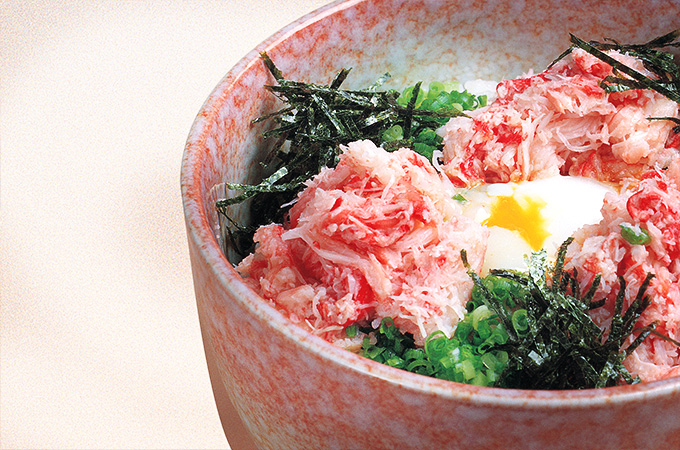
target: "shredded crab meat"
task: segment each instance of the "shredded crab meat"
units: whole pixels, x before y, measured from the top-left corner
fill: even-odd
[[[636,90],[608,93],[600,86],[601,81],[612,73],[612,67],[580,49],[574,49],[570,55],[542,73],[501,82],[497,87],[498,97],[493,104],[472,112],[469,117],[454,117],[444,128],[444,171],[457,186],[469,186],[480,183],[505,182],[538,179],[556,175],[588,176],[603,181],[619,182],[628,177],[637,177],[652,165],[667,165],[674,155],[673,122],[665,120],[646,120],[650,117],[678,117],[678,104],[651,90]],[[611,51],[614,58],[646,75],[651,76],[638,59]]]
[[[473,285],[461,260],[460,251],[465,248],[472,267],[479,270],[485,250],[486,232],[484,228],[463,216],[453,196],[452,186],[422,156],[405,149],[389,153],[367,140],[350,144],[344,149],[336,168],[324,170],[309,182],[291,210],[288,224],[263,226],[255,234],[257,250],[236,268],[253,288],[283,311],[295,322],[309,327],[311,331],[331,341],[341,340],[345,326],[358,322],[368,324],[376,319],[391,317],[399,328],[414,335],[420,345],[430,333],[438,329],[450,334],[463,314]]]
[[[652,272],[655,276],[647,291],[652,301],[638,321],[637,328],[656,322],[657,331],[680,342],[680,194],[678,172],[676,168],[669,171],[654,170],[644,174],[639,184],[627,186],[619,195],[608,195],[602,208],[603,219],[599,224],[582,227],[575,235],[575,240],[568,249],[566,269],[577,269],[583,290],[590,286],[596,274],[602,274],[600,292],[607,300],[605,306],[593,311],[592,315],[598,326],[609,327],[614,310],[614,293],[619,290],[618,276],[622,275],[627,285],[623,311],[630,306],[647,274]],[[647,381],[680,375],[680,349],[674,344],[652,333],[624,363],[630,372]],[[648,245],[632,245],[621,236],[621,223],[647,230],[652,240]]]

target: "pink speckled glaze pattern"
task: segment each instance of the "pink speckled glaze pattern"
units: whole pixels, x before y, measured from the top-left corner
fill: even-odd
[[[569,31],[587,40],[609,37],[629,42],[642,42],[680,26],[680,1],[573,1],[513,0],[492,2],[428,0],[355,0],[333,3],[291,24],[253,50],[227,74],[204,104],[190,132],[182,167],[182,192],[198,309],[215,392],[225,391],[260,449],[534,449],[680,449],[680,378],[641,385],[573,392],[516,391],[461,385],[423,377],[383,366],[339,349],[293,325],[243,284],[222,252],[215,235],[214,189],[226,181],[241,182],[254,175],[264,144],[259,136],[264,125],[252,126],[250,120],[272,109],[276,103],[261,85],[272,82],[257,54],[265,49],[287,77],[326,83],[340,67],[353,67],[347,86],[364,87],[389,70],[397,87],[416,80],[497,79],[515,77],[530,68],[540,70],[567,47]],[[218,399],[218,406],[224,421],[232,406]]]

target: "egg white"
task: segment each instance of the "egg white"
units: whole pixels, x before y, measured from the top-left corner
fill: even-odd
[[[522,270],[526,269],[525,256],[538,249],[533,248],[526,236],[508,226],[486,225],[493,220],[494,205],[503,197],[510,198],[522,207],[533,208],[534,217],[538,214],[541,220],[535,220],[521,214],[512,215],[520,224],[532,229],[541,235],[532,240],[535,247],[537,240],[541,241],[540,248],[544,248],[549,256],[554,256],[562,242],[584,225],[597,223],[603,218],[600,211],[606,194],[615,191],[611,186],[586,177],[557,176],[540,180],[510,183],[485,184],[459,192],[464,214],[488,228],[489,236],[482,274],[487,274],[489,269],[496,268]]]

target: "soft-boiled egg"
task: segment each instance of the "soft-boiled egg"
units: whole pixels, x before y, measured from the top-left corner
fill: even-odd
[[[458,198],[462,203],[464,214],[488,228],[489,237],[482,274],[486,274],[490,268],[498,268],[522,270],[526,269],[525,256],[534,251],[545,249],[549,256],[554,256],[562,242],[584,225],[597,223],[603,218],[600,212],[606,192],[615,192],[613,188],[590,178],[563,176],[558,176],[540,180],[512,183],[485,184],[460,192]]]

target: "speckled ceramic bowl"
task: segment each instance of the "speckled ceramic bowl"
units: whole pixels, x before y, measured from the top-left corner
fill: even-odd
[[[259,137],[265,125],[252,126],[251,119],[273,110],[275,101],[262,85],[273,82],[257,54],[265,49],[288,78],[327,83],[339,68],[353,67],[347,87],[366,87],[387,70],[393,75],[392,86],[431,80],[516,77],[530,68],[541,70],[567,47],[570,31],[585,39],[614,38],[629,42],[643,42],[680,26],[680,4],[677,0],[603,1],[517,0],[478,1],[452,0],[353,0],[331,4],[291,24],[254,49],[227,74],[205,103],[190,132],[182,168],[182,190],[197,302],[212,381],[226,433],[235,448],[248,437],[236,436],[242,423],[260,449],[544,449],[680,449],[680,380],[577,392],[523,391],[475,387],[426,378],[381,365],[335,347],[293,325],[244,285],[221,249],[214,203],[225,181],[253,181],[266,142]]]

